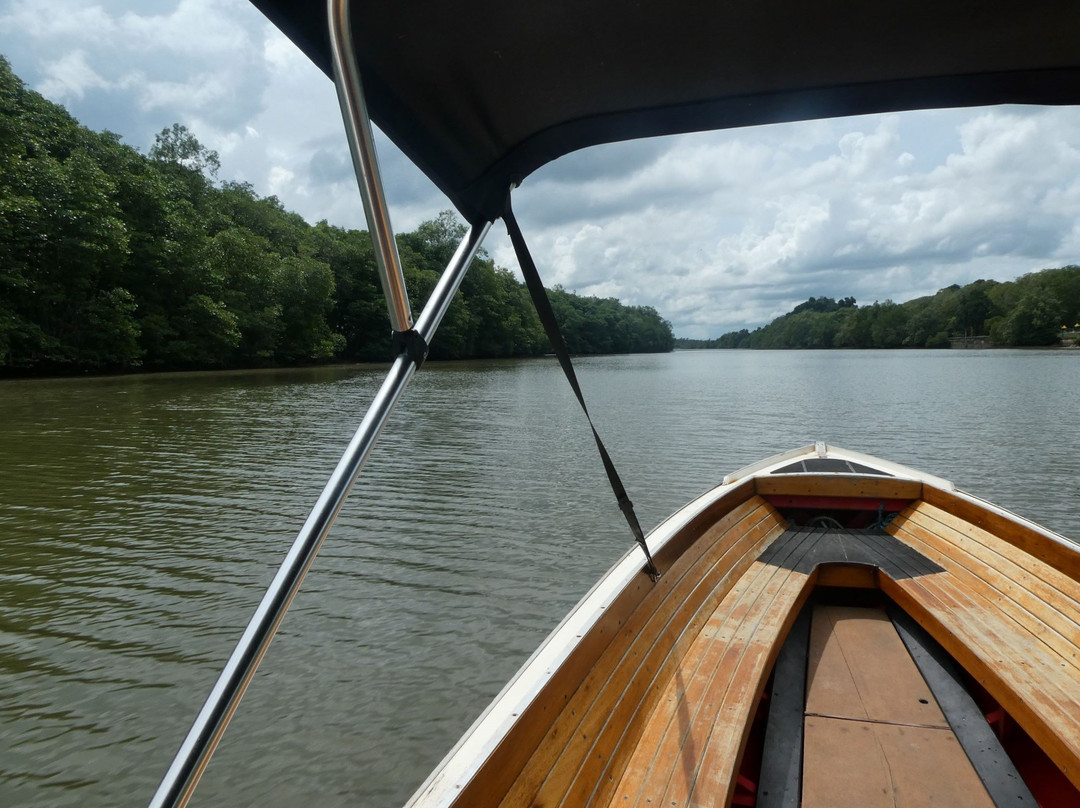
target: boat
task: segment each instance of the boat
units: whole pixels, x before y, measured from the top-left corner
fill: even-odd
[[[761,461],[734,474],[654,528],[648,542],[662,577],[652,584],[635,549],[614,565],[556,629],[408,803],[409,808],[482,805],[595,806],[1077,805],[1080,797],[1080,550],[1069,541],[926,473],[820,443]]]
[[[738,470],[645,535],[610,454],[594,428],[598,450],[635,544],[566,617],[407,804],[409,808],[605,806],[1080,805],[1080,551],[1069,540],[919,471],[821,442]],[[325,10],[299,0],[252,0],[256,6],[334,80],[389,312],[396,360],[149,803],[154,807],[186,804],[342,504],[407,383],[422,365],[436,329],[490,226],[503,219],[545,331],[586,416],[589,412],[511,203],[513,191],[542,165],[580,148],[627,139],[875,112],[1012,103],[1080,104],[1080,6],[1071,0],[1043,0],[1023,5],[946,0],[930,5],[669,0],[665,2],[513,3],[478,0],[456,4],[328,0]],[[402,276],[372,137],[372,121],[445,193],[470,229],[415,320]]]

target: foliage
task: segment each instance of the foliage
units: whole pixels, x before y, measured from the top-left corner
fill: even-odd
[[[952,285],[933,295],[898,304],[888,301],[859,307],[853,299],[811,298],[767,325],[751,331],[745,329],[729,332],[713,340],[676,340],[676,348],[890,348],[907,347],[948,348],[953,337],[987,335],[994,344],[1006,346],[1054,345],[1060,340],[1061,325],[1080,321],[1080,266],[1072,265],[1028,274],[1008,283],[980,279],[963,287]]]
[[[311,226],[273,197],[260,198],[246,183],[216,183],[220,160],[182,124],[162,129],[147,156],[121,143],[116,135],[85,130],[65,110],[26,88],[0,56],[0,373],[239,367],[319,362],[332,359],[386,360],[391,349],[389,324],[368,234],[320,223]],[[468,273],[432,347],[432,359],[540,355],[550,349],[524,286],[482,252]],[[551,292],[571,349],[579,353],[671,350],[671,326],[653,310],[556,291]],[[431,292],[465,230],[451,211],[398,238],[408,292],[416,312]]]

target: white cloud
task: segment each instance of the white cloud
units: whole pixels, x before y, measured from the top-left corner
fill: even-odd
[[[191,115],[213,104],[227,103],[232,89],[219,74],[205,73],[192,76],[185,81],[151,81],[137,82],[131,77],[126,78],[122,85],[135,91],[138,97],[141,108],[145,110],[166,110],[183,115]]]
[[[109,87],[110,83],[97,74],[87,62],[85,51],[76,50],[64,55],[56,61],[47,62],[43,70],[44,76],[39,86],[40,91],[47,96],[58,100],[81,99],[88,89]]]
[[[0,33],[26,35],[38,40],[47,42],[63,38],[74,38],[88,40],[110,39],[115,35],[116,27],[115,22],[100,5],[90,4],[76,0],[37,0],[33,2],[23,0],[11,4],[9,13],[0,17]]]
[[[612,294],[657,306],[683,333],[704,336],[743,325],[755,326],[811,295],[855,295],[861,299],[904,299],[981,276],[1005,279],[1040,266],[1076,261],[1076,216],[1080,211],[1080,115],[1074,110],[993,110],[940,114],[879,116],[815,123],[808,139],[800,136],[801,124],[672,139],[648,165],[638,165],[625,179],[591,178],[575,185],[572,177],[547,178],[543,170],[522,188],[517,209],[540,264],[550,279],[582,292]],[[921,158],[923,141],[950,143],[943,157]],[[559,199],[585,202],[561,206],[557,217],[530,209],[557,205]],[[494,252],[501,261],[513,262],[509,248],[501,243]],[[583,209],[594,225],[584,225]]]
[[[126,12],[119,17],[116,27],[120,35],[134,46],[149,52],[159,53],[163,50],[172,54],[184,56],[213,56],[249,58],[254,46],[248,32],[243,26],[236,25],[235,4],[224,0],[181,0],[170,14],[143,14],[133,11]]]
[[[515,207],[545,279],[583,293],[618,296],[631,303],[655,305],[685,335],[710,336],[732,328],[758,325],[811,295],[856,296],[862,303],[889,297],[899,300],[979,277],[1005,279],[1040,267],[1080,262],[1080,111],[1069,109],[1012,108],[949,110],[770,126],[606,146],[579,152],[541,169],[521,187]],[[312,220],[363,228],[363,218],[332,83],[243,0],[159,0],[152,6],[121,0],[15,0],[0,17],[0,47],[23,78],[91,126],[113,129],[144,149],[159,129],[178,120],[223,157],[221,179],[244,180]],[[380,136],[380,155],[395,227],[405,231],[449,206],[443,195]],[[503,266],[516,263],[500,225],[489,239],[489,250]]]

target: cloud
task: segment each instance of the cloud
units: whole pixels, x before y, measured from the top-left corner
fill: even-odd
[[[669,139],[621,178],[605,172],[577,177],[567,172],[540,172],[523,186],[516,208],[547,280],[584,293],[611,295],[654,306],[675,322],[677,332],[703,337],[738,327],[759,325],[813,294],[903,300],[982,276],[1006,279],[1038,267],[1076,260],[1080,196],[1080,113],[1071,109],[997,108],[863,117],[804,125],[790,124]],[[499,261],[513,262],[511,251],[504,243],[493,249]]]
[[[262,23],[257,13],[229,0],[183,0],[152,3],[88,3],[75,0],[15,0],[0,20],[0,44],[22,78],[49,98],[65,104],[86,125],[119,131],[136,145],[148,146],[153,133],[175,121],[190,125],[198,119],[222,130],[240,126],[258,111],[269,72],[260,54]],[[98,110],[115,110],[126,106],[120,120],[102,120]]]
[[[812,295],[903,300],[980,277],[1009,278],[1041,267],[1080,262],[1080,110],[1009,107],[977,110],[943,110],[769,126],[608,145],[579,151],[535,172],[518,191],[515,208],[545,279],[574,290],[654,306],[686,336],[713,336],[733,328],[757,326]],[[222,157],[221,179],[246,181],[310,220],[363,228],[363,216],[332,83],[248,3],[238,0],[38,0],[14,0],[0,16],[0,46],[22,78],[94,128],[109,128],[143,149],[172,121],[183,123]],[[443,195],[379,134],[380,162],[396,228],[407,231],[450,205]],[[504,229],[495,227],[487,248],[501,265],[516,266]]]
[[[102,89],[109,88],[112,84],[104,79],[88,64],[85,52],[81,50],[75,50],[62,56],[59,60],[45,64],[44,76],[39,85],[40,92],[51,98],[66,99],[71,98],[80,99],[84,97],[87,90],[93,88]]]

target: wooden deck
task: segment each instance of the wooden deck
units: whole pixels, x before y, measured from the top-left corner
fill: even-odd
[[[635,748],[610,798],[601,803],[616,808],[649,808],[653,806],[720,806],[730,804],[753,715],[766,681],[792,623],[813,588],[823,567],[848,566],[885,569],[899,578],[940,574],[941,568],[883,532],[836,531],[816,528],[788,530],[768,547],[727,593],[674,668],[636,743]],[[814,721],[814,731],[832,737],[828,721]],[[910,668],[914,666],[893,630],[897,646]]]
[[[864,808],[945,805],[993,808],[993,802],[888,616],[879,609],[827,606],[816,606],[814,612],[807,677],[802,795],[802,808],[845,806]]]
[[[589,631],[449,805],[512,808],[675,808],[730,805],[753,718],[784,640],[816,585],[880,589],[913,618],[998,700],[1075,785],[1080,782],[1080,554],[946,492],[929,490],[893,520],[886,531],[788,530],[777,510],[759,494],[800,496],[793,479],[750,480],[695,520],[657,557],[664,574],[658,583],[636,582],[606,606],[605,617]],[[944,762],[946,771],[962,768],[965,754],[916,674],[901,687],[886,675],[913,664],[893,633],[882,646],[873,626],[852,653],[887,662],[873,673],[848,656],[840,666],[820,641],[811,655],[812,678],[805,715],[802,795],[774,804],[839,805],[836,787],[913,795],[940,773],[934,761]],[[820,483],[816,495],[894,499],[922,495],[923,484],[888,478]],[[970,765],[949,784],[940,782],[943,804],[991,805]],[[844,783],[851,770],[863,773],[860,784]],[[907,712],[896,713],[895,694],[902,693]],[[912,741],[930,754],[911,755]]]
[[[706,520],[677,552],[658,584],[641,583],[645,594],[634,600],[634,592],[611,604],[606,622],[596,627],[528,711],[518,730],[502,740],[477,776],[461,792],[456,805],[549,806],[598,804],[610,793],[627,763],[632,744],[678,663],[724,597],[752,566],[762,551],[784,532],[785,524],[773,508],[752,493],[752,485],[738,498],[743,500],[719,517]],[[492,802],[491,795],[503,795],[498,803]]]

